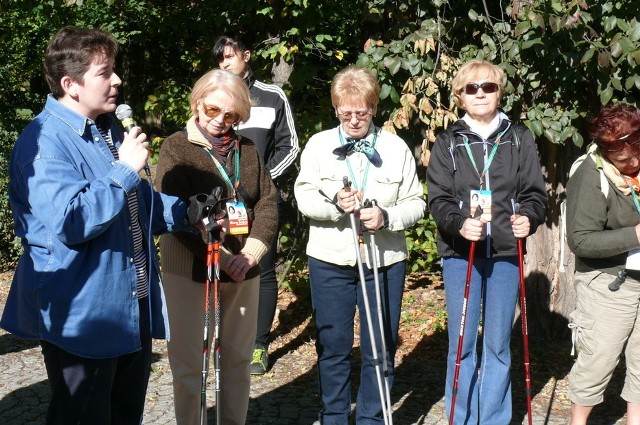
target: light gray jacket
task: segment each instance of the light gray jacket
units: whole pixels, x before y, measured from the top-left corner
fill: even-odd
[[[341,211],[330,201],[343,186],[343,177],[347,176],[353,183],[354,190],[365,186],[363,199],[376,200],[381,208],[387,211],[389,220],[388,227],[375,233],[378,250],[378,267],[388,266],[406,259],[407,251],[404,230],[411,226],[424,217],[425,203],[423,197],[423,188],[416,175],[416,164],[413,155],[403,140],[388,132],[372,126],[378,133],[376,148],[383,162],[379,169],[371,164],[366,172],[369,161],[364,154],[357,152],[344,159],[339,159],[332,151],[340,145],[339,127],[315,134],[307,143],[301,157],[301,170],[293,187],[299,210],[310,219],[310,233],[306,252],[311,257],[338,265],[356,265],[356,253],[349,216]],[[370,257],[367,251],[367,264]]]

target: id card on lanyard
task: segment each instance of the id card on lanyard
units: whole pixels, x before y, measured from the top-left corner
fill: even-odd
[[[470,207],[471,217],[475,217],[479,216],[482,220],[486,222],[490,222],[492,218],[492,213],[491,209],[492,201],[492,194],[490,190],[471,190],[470,193],[471,200],[470,203]]]
[[[220,163],[215,157],[209,149],[205,148],[205,150],[210,156],[223,179],[231,189],[233,194],[233,201],[226,202],[226,208],[229,225],[229,233],[235,235],[248,234],[250,225],[246,207],[243,202],[238,201],[237,190],[240,180],[240,158],[239,139],[235,143],[234,166],[235,164],[234,182],[232,182],[228,174]]]
[[[243,202],[238,202],[234,201],[232,202],[226,202],[226,209],[228,214],[229,228],[229,233],[232,235],[249,234],[249,222],[246,208]]]
[[[474,201],[474,193],[471,194],[471,202],[477,202],[477,208],[482,208],[482,213],[480,217],[486,224],[487,231],[486,242],[486,254],[487,258],[491,257],[491,222],[492,216],[491,209],[492,195],[490,189],[484,189],[490,185],[485,185],[485,177],[488,181],[488,172],[491,164],[497,152],[502,136],[507,132],[508,128],[498,133],[491,150],[487,157],[485,151],[485,165],[481,173],[476,163],[467,136],[463,134],[463,143],[475,172],[478,178],[480,190],[472,190],[477,196],[477,200]],[[485,205],[481,206],[481,200]]]

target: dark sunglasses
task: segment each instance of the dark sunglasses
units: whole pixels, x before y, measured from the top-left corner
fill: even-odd
[[[469,95],[473,95],[477,94],[478,90],[482,89],[485,94],[488,94],[496,92],[499,90],[499,85],[495,83],[486,82],[481,84],[470,83],[465,85],[464,93]]]
[[[620,138],[610,142],[606,142],[598,140],[595,141],[600,150],[604,153],[617,152],[622,151],[627,145],[632,147],[637,148],[640,143],[640,129],[626,135]]]
[[[220,107],[203,104],[203,111],[206,116],[212,119],[216,119],[223,111]],[[223,121],[227,124],[235,124],[239,118],[237,113],[231,112],[224,112]]]

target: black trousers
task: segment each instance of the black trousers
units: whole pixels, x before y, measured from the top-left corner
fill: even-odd
[[[275,264],[277,252],[277,235],[269,250],[262,259],[260,263],[261,270],[259,300],[257,320],[257,329],[255,345],[265,349],[268,348],[270,341],[270,333],[277,306],[278,286],[277,278],[275,268]]]
[[[260,262],[260,287],[255,346],[267,349],[270,342],[270,333],[277,306],[278,286],[277,277],[275,269],[277,256],[278,239],[281,226],[283,222],[284,210],[284,203],[281,198],[279,189],[277,195],[278,222],[277,231],[271,246]]]
[[[151,363],[151,337],[148,298],[139,299],[140,311],[140,326],[142,350],[114,358],[93,359],[76,356],[67,352],[55,345],[45,341],[40,341],[52,395],[47,414],[46,425],[139,425],[142,419]]]

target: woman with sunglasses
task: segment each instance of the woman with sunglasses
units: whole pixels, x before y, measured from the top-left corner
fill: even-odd
[[[466,113],[437,137],[427,169],[428,203],[438,229],[438,251],[442,259],[448,319],[449,348],[448,352],[445,397],[447,413],[451,418],[452,395],[457,393],[454,411],[454,424],[509,424],[512,413],[510,370],[510,339],[519,288],[517,239],[529,237],[543,221],[547,196],[532,132],[522,125],[513,123],[499,108],[505,80],[504,70],[486,61],[472,60],[462,66],[452,81],[452,91],[455,104]],[[460,365],[456,367],[460,331],[464,302],[468,300]],[[468,299],[464,296],[469,261],[473,261]],[[476,350],[481,325],[481,360]],[[471,242],[475,243],[475,257],[469,258]],[[477,204],[482,205],[482,215],[478,217]],[[459,370],[458,381],[454,384],[455,369]]]
[[[621,395],[627,403],[627,424],[640,424],[640,330],[638,313],[640,308],[640,185],[638,178],[640,167],[640,110],[629,104],[619,103],[606,106],[590,121],[590,135],[595,143],[591,145],[584,160],[569,179],[567,190],[567,238],[569,246],[576,256],[574,281],[577,301],[576,307],[570,316],[574,345],[578,355],[569,375],[569,397],[572,403],[570,424],[584,425],[594,406],[602,402],[604,393],[624,348],[626,364],[625,382]]]
[[[207,73],[197,81],[192,89],[190,103],[192,114],[184,129],[168,137],[160,150],[157,174],[160,190],[187,200],[195,194],[211,194],[215,187],[223,188],[220,196],[222,208],[250,218],[248,222],[227,217],[218,219],[223,241],[220,246],[221,290],[220,344],[221,348],[221,400],[216,401],[226,425],[245,425],[248,406],[250,385],[249,369],[255,340],[259,286],[259,262],[271,245],[277,228],[276,190],[251,140],[236,135],[233,126],[250,118],[251,101],[247,87],[241,78],[227,71],[217,69]],[[205,288],[203,284],[207,276],[207,233],[201,235],[177,233],[170,238],[161,238],[160,245],[171,334],[168,344],[168,356],[173,376],[175,413],[177,425],[199,425],[199,408],[202,376]]]
[[[310,219],[309,241],[307,245],[313,312],[317,332],[316,349],[318,357],[319,388],[322,404],[317,425],[347,425],[351,414],[351,377],[355,311],[357,306],[360,319],[360,351],[361,355],[360,382],[356,400],[355,423],[361,425],[386,423],[392,409],[382,409],[381,396],[386,399],[386,389],[391,388],[405,275],[407,249],[403,231],[424,217],[423,189],[416,175],[416,159],[402,139],[374,125],[373,121],[379,101],[380,88],[373,71],[357,66],[349,66],[336,74],[331,84],[331,99],[339,125],[316,134],[307,143],[301,157],[301,169],[294,187],[295,195],[300,211]],[[378,306],[381,312],[384,333],[380,330]],[[375,243],[375,258],[371,252],[372,238]],[[367,314],[366,302],[372,314]],[[381,376],[387,370],[386,379]],[[345,187],[345,176],[349,187]]]

